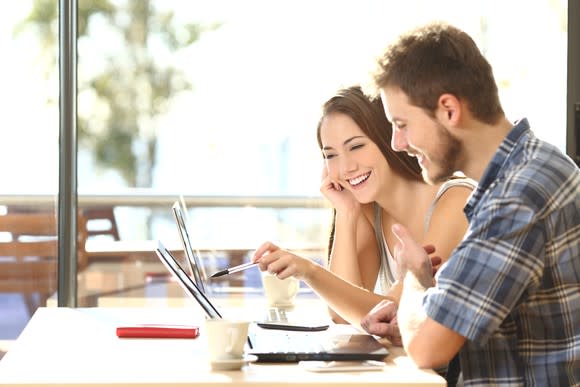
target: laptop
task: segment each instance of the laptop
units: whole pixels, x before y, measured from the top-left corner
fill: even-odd
[[[208,277],[207,276],[199,254],[193,249],[186,224],[186,213],[184,205],[186,205],[182,199],[181,206],[179,201],[175,201],[172,207],[172,211],[176,222],[179,234],[184,250],[186,259],[191,273],[197,286],[199,287],[202,292],[206,293],[209,289]]]
[[[262,319],[258,324],[260,327],[272,329],[304,331],[318,331],[328,329],[328,321],[326,320],[311,318],[307,316],[298,316],[291,311],[284,308],[272,307],[266,310]],[[189,268],[196,284],[205,295],[210,293],[211,286],[209,278],[206,274],[196,249],[193,248],[187,226],[184,205],[177,201],[173,204],[172,209]]]
[[[382,360],[390,353],[375,337],[366,334],[352,333],[331,333],[327,331],[314,332],[273,330],[263,329],[252,323],[248,338],[248,353],[257,356],[257,362],[296,362],[309,360],[328,361],[339,361]],[[195,299],[204,311],[208,318],[223,318],[215,306],[182,268],[177,261],[159,240],[156,253],[164,265],[188,294]]]

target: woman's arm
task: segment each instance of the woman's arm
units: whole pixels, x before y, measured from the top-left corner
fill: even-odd
[[[298,256],[289,251],[284,250],[269,242],[266,242],[256,250],[253,261],[259,261],[260,270],[266,270],[277,275],[281,279],[293,276],[302,280],[326,302],[329,307],[337,312],[347,322],[359,328],[361,319],[379,302],[389,298],[377,294],[348,282],[309,259]]]
[[[435,246],[436,250],[435,254],[441,258],[443,263],[447,261],[452,252],[462,239],[467,229],[468,222],[463,209],[472,190],[466,187],[460,186],[455,186],[447,189],[439,199],[435,205],[427,230],[423,244],[431,244]]]
[[[373,290],[375,285],[380,261],[378,257],[379,253],[373,227],[362,212],[355,214],[347,214],[337,213],[335,220],[335,230],[334,241],[330,256],[329,268],[332,272],[351,283],[369,290]]]
[[[354,285],[372,292],[374,289],[380,264],[379,254],[372,226],[361,211],[356,215],[337,212],[335,219],[334,242],[330,256],[329,270],[337,276]],[[334,322],[340,323],[351,322],[344,318],[343,313],[349,313],[350,304],[346,302],[340,311],[330,307],[329,312]]]

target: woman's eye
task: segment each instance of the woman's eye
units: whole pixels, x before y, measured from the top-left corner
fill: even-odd
[[[333,154],[326,154],[322,157],[324,157],[324,159],[329,160],[335,157],[335,155]]]
[[[353,145],[351,148],[351,150],[355,150],[363,147],[365,145],[363,144],[356,144],[358,145]]]

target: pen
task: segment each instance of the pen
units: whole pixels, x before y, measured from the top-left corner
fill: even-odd
[[[219,271],[215,273],[211,276],[213,278],[222,276],[245,270],[254,266],[257,265],[257,262],[250,262]]]

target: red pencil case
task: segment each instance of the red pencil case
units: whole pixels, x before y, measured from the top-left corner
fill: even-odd
[[[154,324],[140,324],[140,325],[116,327],[116,333],[119,338],[191,338],[189,339],[196,338],[199,334],[199,327],[197,326],[176,325]]]

